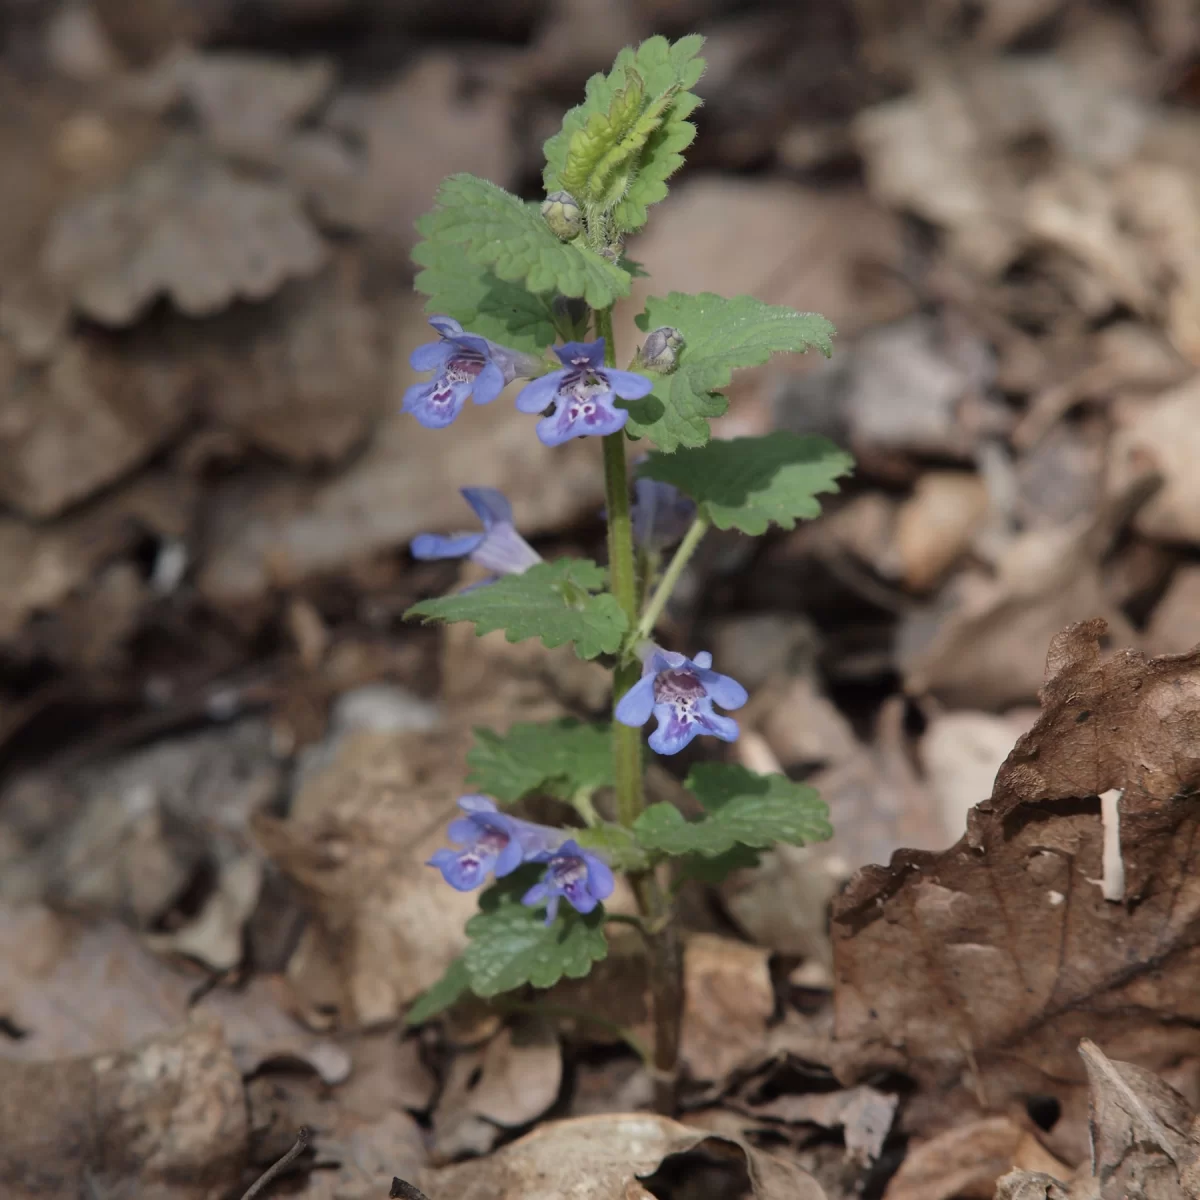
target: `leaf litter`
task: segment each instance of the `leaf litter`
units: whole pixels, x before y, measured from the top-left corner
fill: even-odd
[[[419,867],[459,789],[470,725],[604,717],[604,671],[568,655],[459,629],[412,634],[396,616],[454,579],[396,553],[415,532],[453,527],[435,482],[459,475],[506,488],[543,554],[596,557],[597,464],[571,450],[545,461],[494,407],[478,414],[480,435],[444,451],[391,416],[425,323],[393,263],[443,174],[468,167],[507,185],[535,165],[550,102],[530,80],[574,92],[586,69],[578,52],[547,68],[526,50],[570,23],[505,0],[461,56],[451,8],[391,15],[366,64],[351,47],[379,6],[271,0],[249,45],[223,2],[198,15],[100,0],[23,22],[0,54],[3,161],[17,161],[0,238],[0,558],[8,584],[0,591],[0,1056],[8,1059],[1,1176],[14,1195],[236,1197],[309,1126],[314,1137],[275,1187],[344,1200],[384,1196],[395,1174],[443,1195],[794,1196],[1193,1197],[1200,1060],[1192,1034],[1189,816],[1195,522],[1191,462],[1197,345],[1195,21],[1169,0],[1126,6],[987,3],[970,29],[942,5],[857,5],[853,55],[834,32],[719,3],[701,7],[715,67],[705,79],[706,168],[683,179],[632,253],[653,272],[634,293],[745,292],[830,313],[842,336],[828,369],[810,355],[736,380],[726,435],[782,430],[852,440],[861,467],[820,520],[774,538],[752,559],[740,539],[709,535],[666,618],[670,636],[729,634],[720,658],[762,675],[735,760],[820,789],[835,813],[832,843],[771,851],[721,884],[683,889],[690,995],[683,1047],[691,1077],[679,1126],[645,1115],[650,1077],[613,1032],[579,1020],[460,1007],[418,1034],[397,1032],[403,1009],[455,953],[462,919]],[[617,940],[598,977],[609,1013],[646,1037],[644,982]],[[362,727],[338,706],[361,685],[402,690],[421,723]],[[817,59],[843,72],[815,109],[804,85]],[[580,982],[553,988],[548,1003],[592,1005]],[[561,816],[554,785],[521,803]],[[622,344],[636,345],[632,305],[616,314]],[[312,20],[335,35],[313,60]],[[11,66],[45,47],[46,72]],[[679,802],[675,781],[657,779],[655,799]]]

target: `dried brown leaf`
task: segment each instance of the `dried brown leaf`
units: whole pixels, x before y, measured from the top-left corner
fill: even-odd
[[[995,1200],[1071,1200],[1069,1193],[1055,1177],[1043,1172],[1034,1172],[1015,1168],[996,1181]]]
[[[128,1051],[87,1058],[6,1065],[0,1096],[0,1173],[7,1200],[97,1195],[113,1200],[222,1200],[237,1182],[247,1150],[247,1112],[241,1077],[216,1023],[197,1022],[145,1042]]]
[[[208,324],[206,345],[200,356],[207,376],[206,409],[216,423],[230,428],[266,452],[305,467],[338,462],[363,441],[387,402],[388,366],[380,319],[364,295],[365,261],[347,251],[315,279],[289,285],[268,305],[249,310],[240,307]],[[187,350],[196,355],[194,330],[186,327],[177,331]]]
[[[23,1036],[12,1038],[0,1033],[0,1059],[30,1062],[123,1051],[140,1038],[161,1034],[185,1019],[189,993],[197,983],[146,952],[132,932],[115,921],[92,927],[52,913],[39,905],[20,906],[0,904],[0,1014]]]
[[[240,176],[194,144],[180,140],[138,165],[118,186],[71,204],[56,216],[43,252],[43,268],[52,279],[69,293],[79,312],[109,326],[129,325],[157,297],[164,294],[184,315],[201,316],[215,313],[239,298],[261,301],[289,279],[313,274],[325,260],[325,247],[292,193],[284,186]]]
[[[465,945],[464,922],[477,908],[477,896],[448,889],[437,871],[424,865],[432,852],[445,843],[445,826],[455,811],[454,798],[462,789],[463,737],[432,738],[424,734],[386,734],[358,732],[344,739],[333,764],[304,782],[287,820],[258,816],[253,827],[268,856],[300,888],[313,918],[287,970],[298,992],[306,1020],[326,1025],[333,1016],[347,1026],[365,1026],[394,1019],[405,1005],[434,983]]]
[[[433,1154],[436,1161],[447,1162],[464,1155],[487,1153],[503,1135],[504,1130],[529,1125],[546,1111],[557,1099],[562,1081],[562,1058],[556,1034],[547,1022],[533,1019],[501,1029],[482,1050],[463,1052],[454,1059],[433,1116]]]
[[[1005,1117],[993,1117],[967,1123],[911,1148],[899,1169],[888,1184],[884,1200],[949,1200],[953,1197],[961,1197],[965,1200],[990,1200],[999,1177],[1010,1170],[1023,1132],[1015,1122]]]
[[[701,1172],[715,1165],[745,1172],[754,1200],[824,1200],[824,1192],[810,1175],[793,1164],[751,1148],[740,1139],[713,1135],[649,1113],[604,1115],[545,1123],[527,1136],[488,1157],[437,1171],[423,1172],[417,1182],[430,1196],[446,1196],[461,1200],[577,1200],[628,1200],[646,1195],[638,1180],[654,1174],[668,1157],[677,1156],[672,1168]]]
[[[1138,409],[1133,421],[1116,433],[1110,447],[1109,493],[1118,492],[1149,467],[1163,476],[1163,486],[1138,512],[1133,522],[1137,531],[1151,538],[1193,543],[1200,540],[1200,483],[1193,468],[1200,449],[1200,376],[1196,376]]]
[[[98,336],[79,334],[71,338],[44,366],[20,366],[4,341],[0,338],[0,390],[6,398],[0,417],[0,500],[32,518],[51,517],[127,474],[159,448],[180,428],[192,409],[188,390],[195,372],[143,340],[134,353],[122,352]]]
[[[1105,628],[1098,620],[1071,627],[1051,644],[1040,719],[1018,743],[998,775],[992,797],[971,812],[966,836],[945,854],[900,853],[890,866],[863,869],[834,905],[837,1036],[855,1046],[864,1065],[875,1053],[902,1054],[922,1087],[906,1118],[916,1131],[943,1128],[971,1112],[1003,1112],[1033,1096],[1053,1096],[1063,1113],[1047,1140],[1058,1157],[1077,1162],[1086,1151],[1084,1077],[1072,1048],[1082,1034],[1103,1038],[1116,1054],[1154,1070],[1200,1054],[1200,1037],[1182,1015],[1196,1011],[1191,976],[1200,948],[1200,890],[1196,886],[1196,809],[1186,793],[1200,782],[1200,654],[1150,659],[1127,650],[1103,660],[1098,642]],[[1123,788],[1120,817],[1126,905],[1110,903],[1101,894],[1103,840],[1098,795]]]
[[[755,1117],[779,1120],[789,1124],[812,1123],[827,1129],[842,1129],[848,1155],[866,1165],[879,1157],[893,1121],[899,1099],[896,1095],[886,1094],[868,1086],[862,1086],[831,1092],[785,1093],[765,1102],[748,1106],[746,1111]]]
[[[1184,1200],[1187,1195],[1178,1178],[1182,1168],[1197,1157],[1199,1147],[1190,1141],[1189,1131],[1193,1120],[1192,1108],[1182,1096],[1152,1072],[1129,1063],[1111,1061],[1090,1039],[1082,1039],[1078,1048],[1087,1069],[1090,1101],[1089,1118],[1092,1146],[1092,1172],[1099,1181],[1101,1200],[1117,1200],[1130,1195],[1153,1200]]]
[[[465,93],[463,65],[447,54],[427,54],[393,82],[375,92],[343,93],[329,110],[327,128],[363,147],[349,157],[326,130],[304,134],[282,149],[281,164],[299,189],[306,191],[329,222],[373,235],[385,243],[406,249],[416,240],[412,222],[432,205],[437,180],[464,169],[505,186],[513,169],[510,95],[487,86]]]

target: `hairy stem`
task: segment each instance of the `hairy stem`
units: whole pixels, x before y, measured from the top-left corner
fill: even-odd
[[[631,642],[635,646],[639,642],[651,636],[658,619],[666,605],[692,555],[710,526],[709,518],[698,512],[662,577],[638,623]]]
[[[641,913],[649,927],[645,932],[654,1020],[653,1074],[656,1110],[668,1114],[674,1112],[678,1053],[683,1001],[682,962],[677,931],[669,919],[669,906],[652,871],[630,876]],[[610,588],[633,630],[638,624],[639,601],[623,431],[603,438],[608,534]],[[613,720],[615,790],[618,820],[628,828],[644,809],[641,732]],[[626,652],[614,671],[613,707],[641,675],[640,663]],[[595,311],[595,333],[605,338],[605,362],[612,367],[616,362],[611,308]]]
[[[608,532],[610,587],[631,628],[637,623],[638,597],[623,431],[603,438],[603,446]],[[644,808],[640,731],[614,722],[614,766],[618,817],[622,824],[630,827]],[[640,669],[636,661],[621,660],[615,669],[613,697],[614,706],[638,678]],[[616,364],[611,308],[595,311],[596,334],[605,338],[605,361],[610,366]]]
[[[655,1110],[666,1115],[672,1114],[676,1107],[678,1060],[684,1000],[682,951],[677,926],[671,918],[669,905],[653,872],[646,872],[631,878],[640,909],[649,928],[644,933],[647,949],[649,983],[652,1001],[654,1036],[653,1081]]]

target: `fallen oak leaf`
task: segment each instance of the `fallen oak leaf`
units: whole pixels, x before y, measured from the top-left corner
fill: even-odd
[[[1180,1015],[1196,1012],[1193,975],[1200,952],[1200,817],[1189,794],[1200,782],[1200,652],[1150,659],[1129,650],[1101,659],[1102,620],[1070,626],[1051,644],[1040,719],[1014,748],[998,774],[992,798],[971,811],[966,837],[945,853],[900,852],[889,867],[866,867],[834,904],[836,1037],[858,1057],[846,1081],[864,1078],[866,1064],[902,1055],[919,1088],[904,1116],[910,1132],[935,1133],[972,1116],[1021,1110],[1031,1097],[1049,1097],[1062,1111],[1046,1143],[1062,1159],[1078,1162],[1087,1152],[1085,1077],[1071,1047],[1086,1033],[1148,1069],[1161,1070],[1200,1056],[1200,1033]],[[1124,788],[1120,806],[1126,904],[1108,903],[1090,880],[1101,878],[1103,850],[1099,795]]]
[[[598,1115],[544,1123],[528,1135],[487,1157],[420,1174],[420,1186],[433,1196],[461,1200],[564,1200],[643,1200],[653,1194],[641,1185],[671,1161],[672,1179],[683,1173],[717,1170],[726,1181],[731,1169],[741,1173],[754,1200],[826,1200],[825,1192],[811,1175],[792,1163],[755,1149],[739,1138],[718,1136],[648,1112]]]

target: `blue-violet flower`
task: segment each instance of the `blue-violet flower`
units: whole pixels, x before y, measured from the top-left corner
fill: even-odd
[[[634,482],[634,500],[631,513],[634,539],[643,548],[652,552],[658,552],[679,541],[684,535],[695,516],[696,504],[671,484],[639,476]]]
[[[463,488],[461,493],[480,519],[484,527],[484,532],[449,535],[422,534],[413,539],[409,549],[416,559],[466,557],[499,574],[520,574],[543,559],[517,532],[513,524],[511,506],[502,493],[493,488]]]
[[[746,703],[749,694],[734,679],[711,670],[712,655],[707,652],[698,653],[692,660],[681,654],[655,648],[645,660],[642,678],[622,697],[615,710],[615,719],[626,725],[636,727],[646,723],[653,714],[657,719],[657,728],[649,739],[650,748],[663,756],[678,753],[700,734],[712,735],[726,741],[735,741],[740,733],[736,721],[713,712],[713,702],[726,709],[737,709]]]
[[[613,874],[607,863],[597,855],[581,848],[573,838],[565,841],[556,849],[538,858],[547,863],[547,870],[542,880],[530,888],[522,898],[522,903],[534,907],[546,901],[546,925],[552,924],[556,916],[560,897],[564,897],[579,912],[585,914],[594,910],[597,904],[611,896],[615,886]]]
[[[653,382],[639,374],[604,366],[605,338],[589,343],[572,342],[553,349],[564,367],[534,380],[523,388],[516,398],[516,407],[523,413],[540,413],[553,405],[555,411],[538,422],[537,435],[546,446],[557,446],[575,437],[608,435],[624,428],[629,412],[615,407],[613,398],[640,399],[652,390]]]
[[[435,315],[428,320],[441,336],[439,341],[418,346],[409,357],[413,370],[436,372],[433,379],[407,388],[402,403],[402,411],[412,413],[421,424],[429,428],[443,428],[455,421],[470,395],[480,405],[492,402],[508,383],[518,377],[530,377],[540,369],[541,358],[501,346],[483,337],[465,332],[458,322],[447,316]]]
[[[509,874],[527,860],[543,861],[565,838],[565,832],[530,822],[499,812],[494,802],[488,796],[473,794],[460,797],[457,804],[467,815],[450,823],[447,837],[461,849],[439,849],[425,864],[439,868],[446,882],[459,891],[469,891],[480,885],[490,872],[499,878]]]

